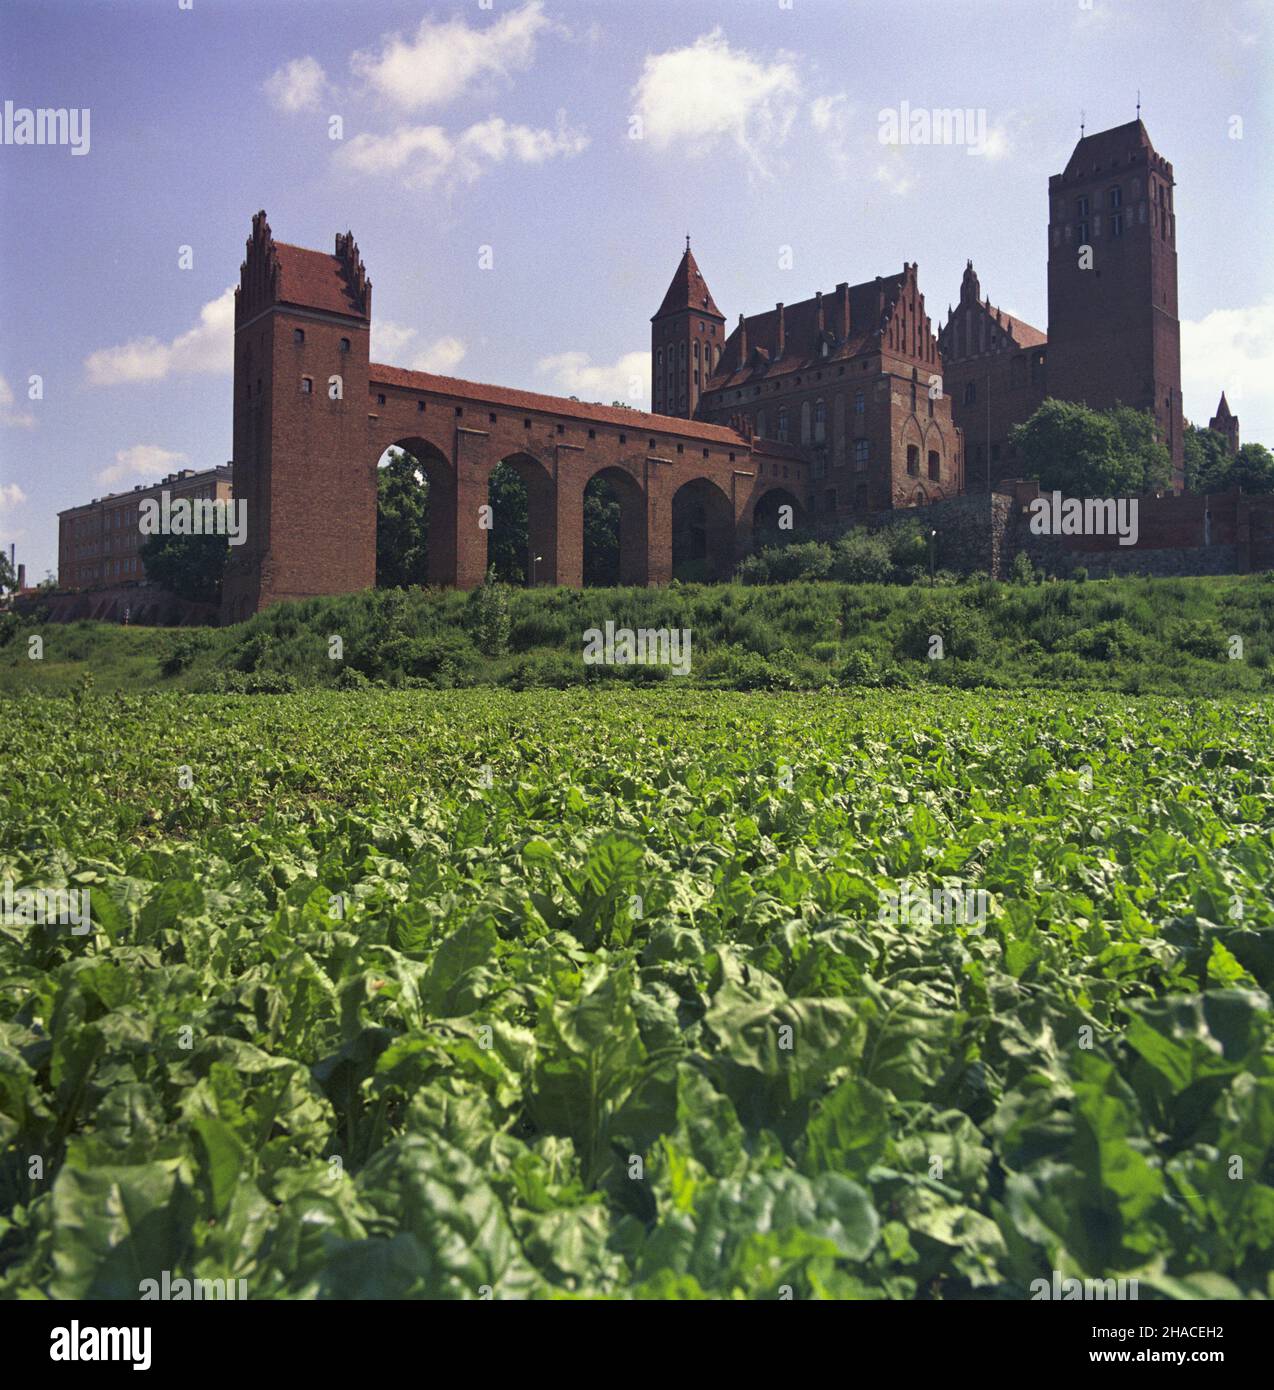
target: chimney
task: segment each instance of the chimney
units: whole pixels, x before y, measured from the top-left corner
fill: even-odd
[[[839,329],[842,340],[847,342],[850,332],[850,313],[849,286],[846,281],[836,286],[839,312]]]
[[[26,588],[26,573],[25,564],[17,565],[17,589],[20,591]]]
[[[785,352],[785,316],[783,303],[779,302],[776,306],[777,316],[777,345],[776,360],[783,357]]]
[[[748,359],[746,317],[740,312],[739,319],[739,326],[738,364],[741,368],[746,366]]]
[[[818,290],[816,293],[816,303],[817,331],[820,338],[825,330],[825,321],[822,291]]]

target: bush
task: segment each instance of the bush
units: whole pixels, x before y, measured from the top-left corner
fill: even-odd
[[[231,670],[214,672],[197,687],[201,693],[254,695],[291,694],[298,689],[296,680],[286,673]]]
[[[745,557],[736,568],[736,579],[743,584],[753,586],[763,585],[770,582],[770,574],[767,556],[768,552],[758,552]]]
[[[789,670],[785,670],[756,653],[733,646],[722,646],[712,651],[701,664],[700,671],[705,684],[740,690],[782,690],[795,688],[795,682]]]
[[[164,677],[173,677],[187,669],[201,652],[206,651],[214,645],[214,635],[209,629],[198,629],[176,634],[160,666]]]
[[[1011,582],[1018,584],[1029,584],[1036,581],[1036,572],[1029,555],[1024,551],[1018,551],[1013,558],[1010,572]]]
[[[550,650],[533,652],[519,658],[512,667],[506,682],[516,690],[539,688],[563,689],[579,683],[588,678],[590,668],[585,668],[579,655],[572,657],[561,651]]]
[[[881,684],[880,676],[875,660],[869,651],[858,649],[851,652],[840,673],[841,684],[848,686],[864,686],[873,687]]]
[[[887,540],[883,535],[856,530],[840,538],[834,545],[831,569],[831,578],[850,583],[888,583],[892,575],[893,565]]]
[[[508,649],[511,627],[507,586],[496,581],[494,567],[487,572],[484,583],[470,594],[466,611],[466,620],[481,653],[491,657],[502,655]]]
[[[825,579],[831,571],[833,557],[831,547],[821,542],[811,541],[765,551],[771,582],[785,583],[801,580]]]
[[[462,684],[472,676],[481,663],[481,659],[471,640],[461,632],[444,632],[435,635],[419,637],[396,637],[382,647],[381,658],[383,669],[445,685]]]
[[[344,666],[336,678],[334,685],[336,689],[345,691],[366,689],[370,687],[370,682],[364,672],[352,667]]]

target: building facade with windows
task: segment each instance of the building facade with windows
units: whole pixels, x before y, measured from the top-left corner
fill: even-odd
[[[58,588],[66,590],[84,590],[145,581],[145,569],[140,550],[147,538],[139,532],[140,506],[145,499],[159,500],[165,491],[173,499],[204,499],[228,501],[232,498],[232,468],[229,464],[205,470],[186,469],[176,472],[151,485],[136,485],[130,492],[109,495],[59,513],[59,545]]]

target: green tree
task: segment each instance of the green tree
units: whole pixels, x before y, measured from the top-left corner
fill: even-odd
[[[7,554],[0,552],[0,590],[11,590],[16,588],[16,576],[12,568]]]
[[[1259,493],[1266,494],[1274,492],[1274,456],[1264,445],[1253,442],[1241,446],[1233,460],[1229,472],[1230,485],[1239,487],[1246,493]]]
[[[527,580],[529,523],[527,489],[519,474],[509,463],[502,461],[492,469],[489,480],[488,499],[492,509],[493,528],[489,536],[489,562],[499,580],[509,584],[523,585]]]
[[[1204,428],[1198,428],[1191,424],[1186,426],[1183,438],[1186,489],[1191,493],[1204,494],[1225,491],[1232,461],[1225,438],[1218,432]]]
[[[387,463],[378,470],[378,501],[376,547],[376,582],[378,587],[408,587],[427,584],[428,580],[427,544],[429,517],[429,489],[423,471],[415,457],[400,449],[392,449]]]
[[[620,578],[620,504],[612,486],[604,479],[594,477],[585,488],[583,512],[584,553],[583,582],[586,586],[617,586]]]
[[[141,545],[139,553],[145,567],[146,578],[181,598],[201,603],[214,603],[219,600],[222,579],[229,552],[229,544],[226,536],[213,534],[191,535],[158,535],[149,536]]]
[[[1081,404],[1048,399],[1027,421],[1013,428],[1012,437],[1023,459],[1025,476],[1037,478],[1043,491],[1056,489],[1070,496],[1105,496],[1134,495],[1167,485],[1171,475],[1170,457],[1155,436],[1152,416],[1122,406],[1108,412],[1098,412]]]

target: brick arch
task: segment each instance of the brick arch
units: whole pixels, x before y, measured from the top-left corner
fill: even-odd
[[[605,464],[582,473],[579,489],[579,551],[582,570],[584,555],[583,496],[592,482],[599,479],[609,484],[619,504],[619,584],[625,586],[642,586],[648,582],[649,566],[648,510],[645,490],[632,471],[623,465]]]
[[[794,492],[780,483],[760,489],[748,509],[751,526],[751,540],[753,549],[759,548],[759,543],[764,541],[771,515],[776,518],[779,506],[788,505],[792,507],[793,533],[804,530],[806,520],[805,509]]]
[[[506,453],[491,464],[487,472],[488,486],[491,473],[499,462],[507,464],[514,470],[526,489],[527,503],[527,559],[525,569],[528,587],[557,584],[558,518],[557,482],[551,467],[529,449],[517,449]],[[490,543],[492,538],[488,534],[486,558],[490,562]]]
[[[429,490],[429,513],[427,547],[428,579],[430,584],[451,585],[456,583],[458,525],[456,476],[454,464],[445,450],[423,434],[408,434],[384,444],[376,455],[377,463],[389,449],[400,449],[415,458],[425,475]],[[475,516],[469,520],[476,532],[479,519]]]
[[[671,531],[673,576],[693,579],[728,580],[734,569],[734,508],[730,498],[716,481],[704,475],[683,482],[673,494],[671,502]]]

